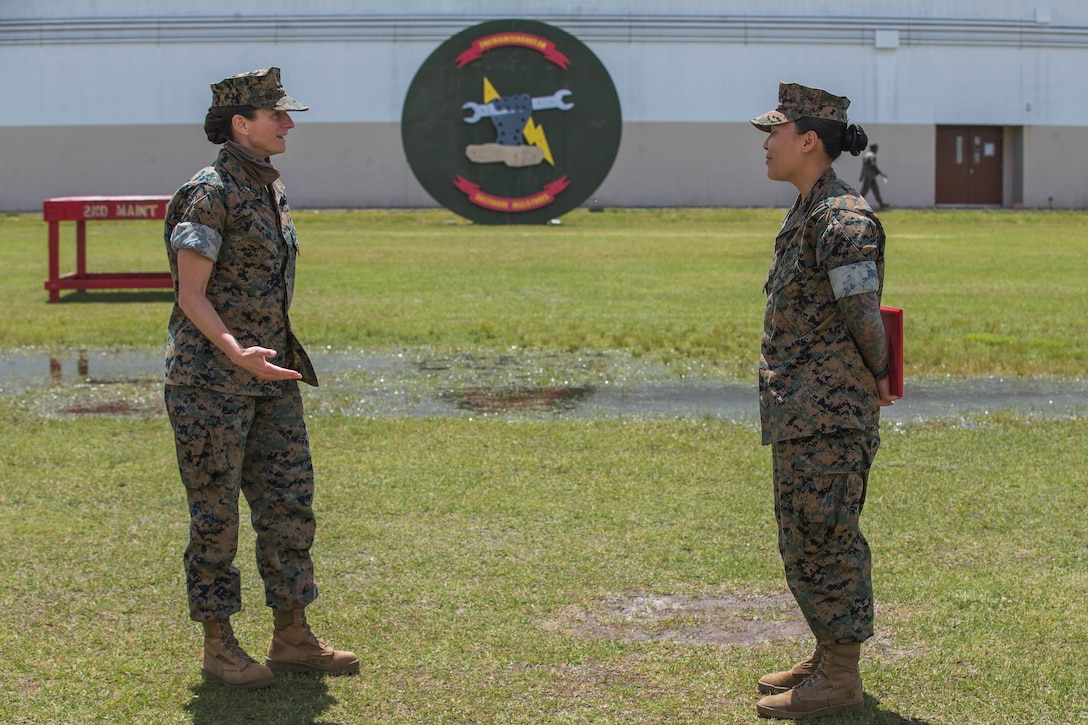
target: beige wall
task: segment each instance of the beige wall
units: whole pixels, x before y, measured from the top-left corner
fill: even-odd
[[[42,199],[58,196],[141,194],[171,194],[200,168],[213,161],[219,149],[206,141],[201,128],[190,125],[0,128],[0,148],[4,149],[4,173],[0,174],[0,210],[40,211]],[[283,175],[292,204],[297,207],[410,207],[435,205],[412,176],[401,149],[399,124],[326,124],[307,126],[301,122],[288,138],[288,153],[273,159]]]
[[[791,186],[766,179],[762,145],[765,135],[748,124],[676,123],[626,123],[617,162],[596,196],[605,206],[789,206],[796,194]],[[901,207],[930,207],[934,201],[935,132],[932,128],[898,125],[870,126],[866,128],[870,141],[880,144],[879,165],[891,180],[881,188],[885,201]],[[861,166],[860,159],[845,154],[834,164],[840,176],[856,186]]]
[[[1088,158],[1084,151],[1088,146],[1088,127],[1031,127],[1023,129],[1024,160],[1023,181],[1024,206],[1031,208],[1069,208],[1088,209]]]
[[[0,128],[0,148],[4,148],[4,171],[0,176],[0,211],[40,211],[43,198],[74,195],[169,194],[214,157],[217,149],[205,140],[200,129],[186,125]],[[765,179],[761,133],[745,123],[626,123],[613,171],[586,205],[622,207],[689,206],[787,206],[795,195],[790,186]],[[408,208],[436,206],[407,168],[397,123],[309,124],[300,121],[289,137],[288,152],[274,160],[282,170],[292,204],[297,208]],[[1088,208],[1088,167],[1077,150],[1088,144],[1087,128],[1054,127],[1023,129],[1023,202],[1026,207]],[[891,179],[882,189],[886,201],[897,207],[930,207],[934,204],[935,128],[909,125],[869,125],[869,139],[880,144],[879,164]],[[844,155],[835,165],[841,176],[856,185],[861,160]],[[1012,205],[1012,182],[1006,178],[1006,202]],[[1006,154],[1007,177],[1013,160]]]

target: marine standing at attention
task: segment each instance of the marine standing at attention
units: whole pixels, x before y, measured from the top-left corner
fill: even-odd
[[[800,193],[780,228],[765,289],[767,296],[759,371],[759,390],[762,442],[772,446],[774,500],[779,546],[788,584],[815,638],[814,653],[791,669],[763,676],[757,684],[764,697],[756,704],[759,716],[794,720],[862,710],[863,692],[859,669],[861,643],[872,636],[874,615],[870,550],[859,526],[870,466],[879,446],[879,407],[895,402],[889,391],[888,364],[880,305],[883,282],[885,234],[868,202],[837,176],[831,165],[844,149],[856,157],[868,143],[863,129],[846,121],[849,99],[795,84],[780,84],[778,108],[751,121],[767,135],[764,145],[768,178],[793,184]]]
[[[288,112],[309,110],[284,92],[277,67],[237,75],[212,85],[212,104],[204,123],[209,142],[224,145],[216,160],[179,189],[166,209],[165,238],[176,298],[168,326],[165,398],[190,514],[190,535],[184,558],[190,617],[204,626],[204,678],[232,687],[257,688],[274,684],[273,670],[344,674],[358,671],[359,659],[351,652],[335,650],[313,636],[303,611],[318,595],[310,553],[316,527],[313,509],[314,475],[298,380],[317,386],[315,370],[291,328],[288,312],[292,299],[299,244],[281,180],[268,157],[285,152],[287,133],[295,126]],[[238,544],[240,492],[247,498],[256,535],[256,557],[267,606],[273,609],[273,632],[264,665],[251,658],[233,635],[230,617],[241,609],[241,578],[233,563]]]

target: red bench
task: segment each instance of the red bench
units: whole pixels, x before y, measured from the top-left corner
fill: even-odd
[[[43,286],[49,292],[49,302],[59,301],[60,290],[119,289],[156,289],[173,288],[172,278],[169,272],[104,272],[88,273],[86,269],[86,222],[105,220],[140,220],[163,219],[170,196],[82,196],[50,198],[43,201],[43,216],[48,225],[49,262],[48,277]],[[59,224],[65,221],[76,221],[76,272],[60,275]]]

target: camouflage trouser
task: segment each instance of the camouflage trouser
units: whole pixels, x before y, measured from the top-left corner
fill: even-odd
[[[869,468],[879,446],[879,435],[875,432],[847,430],[832,434],[778,442],[772,445],[776,518],[778,525],[778,541],[788,584],[818,643],[861,642],[872,636],[874,615],[870,548],[859,527],[859,520],[865,500]]]
[[[230,395],[193,387],[166,385],[166,407],[174,432],[181,479],[186,488],[190,517],[190,538],[183,557],[191,619],[203,621],[230,616],[241,609],[240,571],[232,564],[238,547],[239,519],[239,490],[244,494],[251,510],[251,523],[256,533],[256,561],[264,584],[266,605],[280,610],[304,607],[317,597],[310,551],[316,527],[313,512],[314,477],[301,399],[297,385],[286,386],[282,398]]]

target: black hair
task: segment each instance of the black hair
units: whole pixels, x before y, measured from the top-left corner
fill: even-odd
[[[204,123],[204,131],[209,141],[214,144],[221,144],[234,139],[233,133],[232,120],[235,115],[241,115],[250,121],[256,118],[256,107],[249,105],[212,107],[208,111]]]
[[[848,125],[840,121],[810,117],[801,117],[795,123],[796,132],[801,135],[810,131],[814,131],[822,142],[825,151],[832,161],[838,158],[844,150],[854,156],[858,156],[865,149],[869,138],[860,126],[853,124]]]

